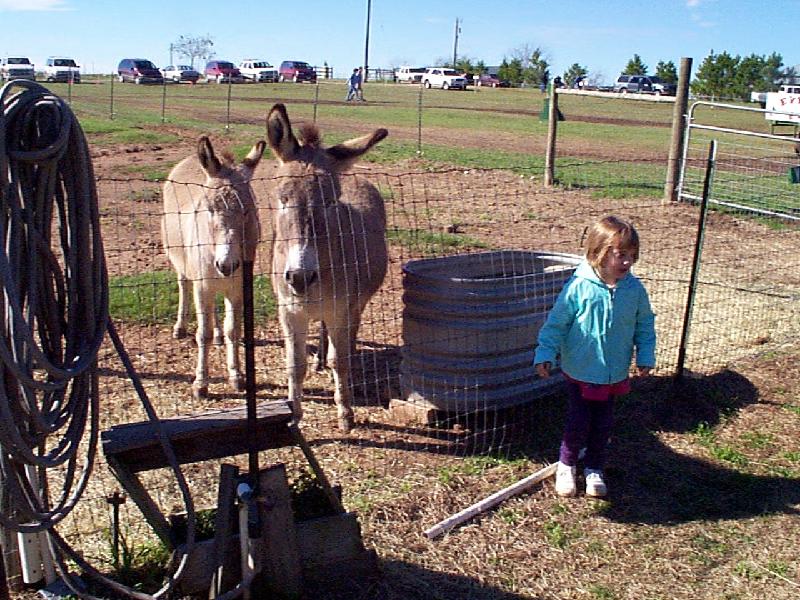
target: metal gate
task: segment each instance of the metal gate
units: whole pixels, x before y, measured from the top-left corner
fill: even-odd
[[[762,109],[708,102],[697,102],[689,109],[678,193],[678,199],[700,206],[692,280],[688,294],[684,319],[684,336],[678,370],[704,371],[728,367],[737,360],[768,354],[772,355],[796,344],[800,336],[800,259],[800,160],[796,138],[749,130],[764,126]],[[713,140],[716,152],[708,152]]]

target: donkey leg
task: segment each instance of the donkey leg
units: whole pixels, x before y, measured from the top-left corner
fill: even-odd
[[[225,342],[225,340],[223,328],[220,327],[219,314],[216,305],[216,300],[214,301],[213,322],[213,344],[217,346],[223,345]]]
[[[318,372],[323,372],[327,367],[328,343],[329,341],[327,328],[324,321],[320,321],[318,350],[316,356],[315,370]]]
[[[229,383],[232,389],[238,392],[244,390],[243,380],[240,369],[239,351],[238,349],[241,327],[241,319],[240,315],[242,308],[242,301],[241,294],[234,294],[225,297],[225,311],[224,330],[226,349],[226,359]]]
[[[187,333],[186,325],[189,315],[189,293],[190,282],[185,276],[179,274],[177,278],[178,288],[178,308],[176,322],[173,328],[173,338],[180,339],[186,337]]]
[[[288,395],[294,417],[299,421],[302,416],[302,386],[307,370],[306,345],[308,330],[308,316],[303,312],[291,312],[284,307],[279,310],[279,317],[284,334],[285,344],[286,367],[288,382]]]
[[[350,324],[335,326],[330,330],[330,336],[332,348],[332,363],[334,379],[334,398],[337,408],[339,428],[347,434],[354,426],[354,415],[351,404],[352,398],[352,391],[350,385],[350,365],[353,335],[350,330]]]
[[[214,294],[203,286],[201,282],[195,282],[193,287],[195,307],[197,322],[196,340],[198,351],[198,355],[195,378],[192,388],[194,397],[199,399],[208,395],[208,367],[207,363],[208,351],[208,345],[212,337],[214,302]]]

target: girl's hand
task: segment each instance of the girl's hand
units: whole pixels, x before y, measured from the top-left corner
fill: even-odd
[[[650,374],[651,370],[651,367],[637,367],[637,375],[640,377],[646,377]]]
[[[545,362],[534,365],[538,376],[542,378],[548,378],[550,375],[551,362]]]

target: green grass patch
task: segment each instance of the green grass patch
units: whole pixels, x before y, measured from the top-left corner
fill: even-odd
[[[436,256],[444,254],[450,254],[466,250],[489,248],[488,244],[475,238],[454,234],[429,232],[417,229],[410,230],[402,229],[389,229],[387,233],[387,239],[390,244],[398,245],[411,252],[425,256]]]
[[[111,278],[109,284],[109,313],[113,319],[128,322],[147,324],[165,324],[174,323],[177,314],[178,296],[177,278],[174,272],[164,270]],[[257,319],[272,319],[276,313],[276,305],[268,276],[255,276],[254,281],[254,301]],[[222,311],[222,305],[220,300],[217,307]]]

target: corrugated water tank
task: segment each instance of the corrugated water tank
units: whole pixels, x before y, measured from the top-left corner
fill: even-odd
[[[552,392],[564,380],[560,374],[543,380],[534,374],[533,355],[539,330],[560,291],[582,259],[576,255],[538,251],[503,250],[480,253],[409,261],[403,267],[403,345],[401,353],[400,380],[403,398],[411,402],[421,402],[441,411],[462,413],[503,408],[529,401]]]

